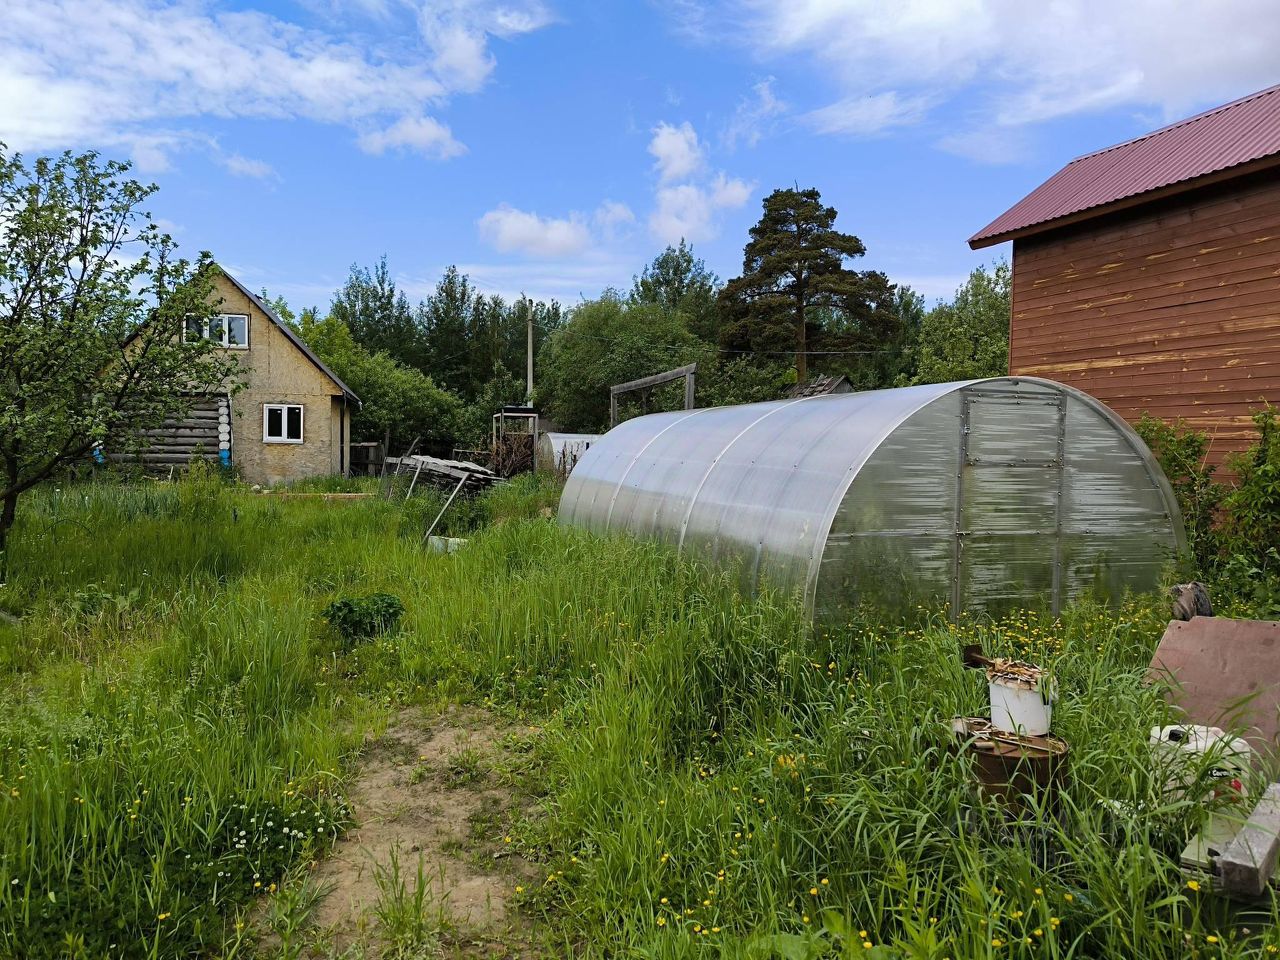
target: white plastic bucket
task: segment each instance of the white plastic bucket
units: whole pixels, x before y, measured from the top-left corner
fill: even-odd
[[[1020,677],[1012,677],[988,672],[992,727],[1016,734],[1031,736],[1042,736],[1050,732],[1052,705],[1055,689],[1048,681],[1032,682]]]

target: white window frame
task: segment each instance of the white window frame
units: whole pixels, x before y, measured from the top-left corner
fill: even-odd
[[[250,318],[248,314],[230,313],[212,315],[203,325],[203,332],[195,334],[211,340],[225,349],[234,350],[245,350],[249,349]],[[230,325],[229,321],[233,318],[239,318],[244,320],[245,344],[231,344],[229,335]],[[221,320],[222,335],[215,340],[211,335],[211,331],[214,320]],[[188,325],[184,327],[184,336],[190,337],[194,333],[188,320]]]
[[[224,348],[234,350],[247,350],[249,346],[249,336],[250,318],[248,314],[227,313],[215,315],[222,321],[222,337],[220,343]],[[234,318],[242,318],[244,322],[244,344],[230,344],[230,321]]]
[[[299,445],[304,443],[305,433],[305,405],[296,403],[265,403],[263,407],[263,416],[262,433],[263,443],[274,444],[288,444]],[[281,426],[285,434],[284,436],[273,437],[268,434],[268,417],[271,410],[281,410]],[[292,408],[297,408],[299,412],[299,422],[301,434],[298,439],[291,439],[287,438],[288,422],[288,411]]]

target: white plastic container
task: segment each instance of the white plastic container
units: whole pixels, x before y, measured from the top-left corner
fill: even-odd
[[[1217,727],[1192,724],[1175,724],[1162,727],[1153,727],[1149,739],[1155,758],[1163,767],[1167,776],[1166,790],[1179,797],[1186,787],[1195,782],[1206,762],[1212,765],[1207,772],[1212,780],[1221,781],[1225,790],[1228,786],[1238,792],[1249,775],[1253,759],[1253,752],[1248,742]]]
[[[994,728],[1023,736],[1042,736],[1048,734],[1051,724],[1053,700],[1056,696],[1056,685],[1038,667],[1013,661],[997,661],[987,672],[991,710],[991,723]]]
[[[445,553],[450,554],[455,552],[467,544],[468,540],[464,538],[457,538],[437,536],[434,535],[429,537],[427,546],[429,551],[437,553]]]

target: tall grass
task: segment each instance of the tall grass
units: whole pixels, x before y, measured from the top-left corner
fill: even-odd
[[[1,606],[25,616],[20,627],[0,625],[0,952],[18,956],[185,957],[236,941],[235,909],[277,884],[298,861],[321,854],[344,822],[343,788],[361,732],[396,704],[472,701],[541,726],[526,780],[544,807],[512,836],[545,869],[518,897],[526,911],[585,956],[1244,957],[1275,948],[1275,907],[1238,917],[1179,876],[1176,857],[1201,813],[1198,803],[1165,800],[1145,742],[1164,709],[1140,679],[1164,624],[1156,604],[1139,597],[1117,612],[1084,605],[1056,620],[1034,613],[958,626],[927,610],[912,624],[883,624],[874,617],[815,632],[789,596],[741,597],[732,577],[700,569],[652,545],[582,536],[542,518],[554,490],[513,485],[461,510],[453,530],[473,538],[453,556],[419,548],[428,503],[277,501],[197,479],[186,484],[44,490],[24,513]],[[1070,781],[1057,807],[1011,820],[976,794],[967,761],[950,749],[945,720],[981,712],[986,692],[978,676],[961,670],[956,650],[966,640],[1053,666],[1063,689],[1054,728],[1072,743]],[[407,605],[402,630],[345,651],[316,615],[333,598],[391,592]]]

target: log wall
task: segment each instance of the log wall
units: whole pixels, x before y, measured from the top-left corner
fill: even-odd
[[[1213,463],[1248,445],[1253,436],[1250,414],[1265,402],[1280,403],[1280,172],[1271,171],[1015,242],[1009,373],[1041,376],[1064,382],[1094,395],[1132,423],[1145,412],[1169,420],[1180,418],[1211,436]]]

